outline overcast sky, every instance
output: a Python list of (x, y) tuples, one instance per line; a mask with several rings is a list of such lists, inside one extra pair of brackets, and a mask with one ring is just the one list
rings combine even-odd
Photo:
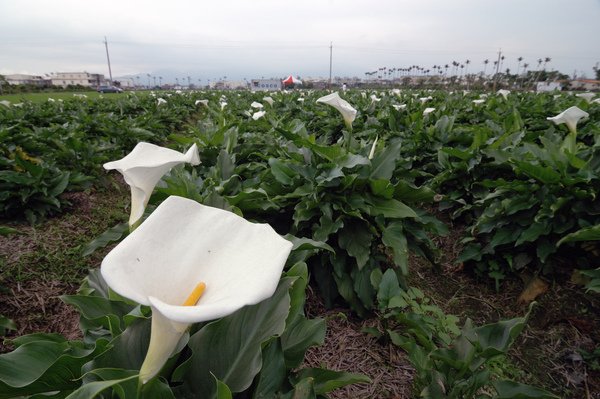
[(574, 71), (592, 76), (592, 67), (600, 61), (600, 0), (379, 0), (365, 1), (343, 0), (282, 0), (136, 1), (0, 0), (0, 74), (19, 73), (42, 74), (63, 71), (84, 71), (108, 74), (104, 42), (104, 35), (108, 40), (113, 76), (147, 73), (166, 76), (164, 81), (190, 75), (194, 81), (226, 77), (233, 79), (294, 75), (305, 76), (329, 76), (329, 44), (333, 42), (333, 76), (364, 76), (364, 72), (383, 67), (400, 67), (419, 65), (430, 69), (432, 65), (471, 60), (470, 72), (483, 70), (483, 59), (496, 60), (500, 47), (505, 56), (504, 67), (516, 72), (519, 55), (534, 69), (539, 58), (552, 57), (547, 67), (572, 75)]

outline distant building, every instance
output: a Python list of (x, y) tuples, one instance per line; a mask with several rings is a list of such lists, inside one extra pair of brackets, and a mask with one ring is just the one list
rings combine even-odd
[(66, 87), (70, 85), (78, 85), (86, 87), (96, 87), (102, 85), (106, 85), (107, 83), (103, 74), (94, 74), (86, 72), (58, 72), (52, 74), (50, 78), (52, 85)]
[(22, 85), (26, 84), (30, 85), (45, 86), (50, 84), (50, 80), (46, 79), (41, 76), (22, 74), (14, 74), (10, 75), (5, 75), (5, 78), (8, 83), (12, 85)]
[(576, 90), (600, 90), (600, 80), (584, 79), (578, 79), (570, 81), (570, 88)]
[(557, 82), (546, 81), (542, 82), (537, 82), (536, 87), (536, 91), (539, 92), (545, 92), (558, 91), (562, 90), (562, 86), (561, 86), (560, 82)]
[(252, 79), (250, 83), (250, 87), (251, 91), (266, 91), (281, 90), (282, 84), (280, 80), (276, 79)]

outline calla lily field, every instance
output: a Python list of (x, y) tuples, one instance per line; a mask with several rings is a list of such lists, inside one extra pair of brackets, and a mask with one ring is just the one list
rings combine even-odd
[[(79, 336), (72, 340), (51, 331), (16, 334), (19, 322), (11, 313), (0, 314), (0, 332), (6, 343), (0, 355), (0, 398), (338, 398), (343, 397), (498, 398), (591, 398), (600, 394), (600, 356), (599, 317), (600, 263), (600, 104), (590, 96), (501, 90), (495, 93), (418, 90), (370, 90), (318, 91), (294, 89), (265, 93), (242, 91), (194, 91), (121, 94), (114, 97), (0, 104), (0, 238), (19, 239), (21, 226), (36, 226), (73, 212), (72, 194), (120, 187), (128, 218), (70, 251), (84, 263), (93, 258), (89, 272), (72, 271), (82, 282), (77, 292), (65, 292), (60, 299), (79, 314)], [(306, 360), (332, 339), (327, 326), (341, 318), (355, 321), (372, 344), (401, 353), (410, 369), (406, 397), (382, 388), (367, 394), (348, 394), (356, 387), (375, 387), (382, 382), (362, 369), (351, 370)], [(554, 341), (555, 359), (540, 355), (535, 368), (527, 345), (540, 319), (548, 321), (541, 329), (550, 330), (554, 319), (576, 328), (580, 345), (563, 336)], [(442, 301), (434, 291), (445, 291), (457, 277), (503, 297), (511, 311), (503, 313), (467, 285), (458, 288)], [(577, 293), (579, 314), (566, 314), (543, 298), (564, 286)], [(20, 269), (3, 259), (0, 286), (4, 296), (21, 286)], [(467, 308), (452, 315), (453, 302), (467, 296), (478, 301), (475, 307), (489, 315), (474, 321)], [(567, 356), (574, 362), (567, 381), (545, 371)], [(437, 276), (440, 285), (429, 284), (426, 275)], [(574, 366), (585, 367), (581, 379)], [(335, 309), (334, 315), (313, 309)]]

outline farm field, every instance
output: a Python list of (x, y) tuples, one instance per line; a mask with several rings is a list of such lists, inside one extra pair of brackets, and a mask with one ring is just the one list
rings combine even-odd
[[(300, 91), (257, 93), (231, 91), (130, 93), (82, 97), (39, 95), (6, 99), (12, 104), (0, 104), (0, 334), (5, 337), (0, 358), (0, 397), (37, 397), (50, 392), (55, 398), (122, 397), (443, 398), (599, 398), (600, 386), (600, 101), (567, 93), (410, 91), (395, 89), (339, 92)], [(206, 276), (206, 292), (193, 311), (171, 303), (174, 291), (194, 288), (185, 276), (196, 275), (190, 257)], [(145, 289), (121, 271), (127, 255), (136, 258), (149, 272), (138, 276)], [(272, 229), (264, 232), (249, 222), (269, 224)], [(221, 313), (215, 303), (226, 303), (233, 310)], [(151, 343), (158, 334), (171, 345)], [(31, 372), (14, 374), (7, 365)], [(169, 267), (156, 263), (168, 258)]]

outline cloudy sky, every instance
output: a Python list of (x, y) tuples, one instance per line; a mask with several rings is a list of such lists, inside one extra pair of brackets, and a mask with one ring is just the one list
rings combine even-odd
[(333, 43), (333, 76), (364, 76), (364, 72), (386, 67), (425, 66), (470, 60), (469, 72), (482, 71), (484, 59), (496, 60), (500, 48), (505, 58), (503, 67), (516, 71), (518, 56), (534, 68), (539, 58), (552, 57), (547, 67), (565, 73), (592, 76), (592, 67), (600, 61), (600, 0), (301, 0), (297, 1), (277, 0), (160, 1), (108, 0), (95, 2), (76, 0), (0, 0), (0, 74), (19, 73), (42, 74), (61, 71), (84, 71), (108, 74), (103, 37), (108, 39), (113, 76), (148, 73), (165, 76), (165, 81), (190, 75), (193, 81), (222, 78), (234, 79), (282, 76), (292, 74), (302, 76), (329, 76), (329, 44)]

